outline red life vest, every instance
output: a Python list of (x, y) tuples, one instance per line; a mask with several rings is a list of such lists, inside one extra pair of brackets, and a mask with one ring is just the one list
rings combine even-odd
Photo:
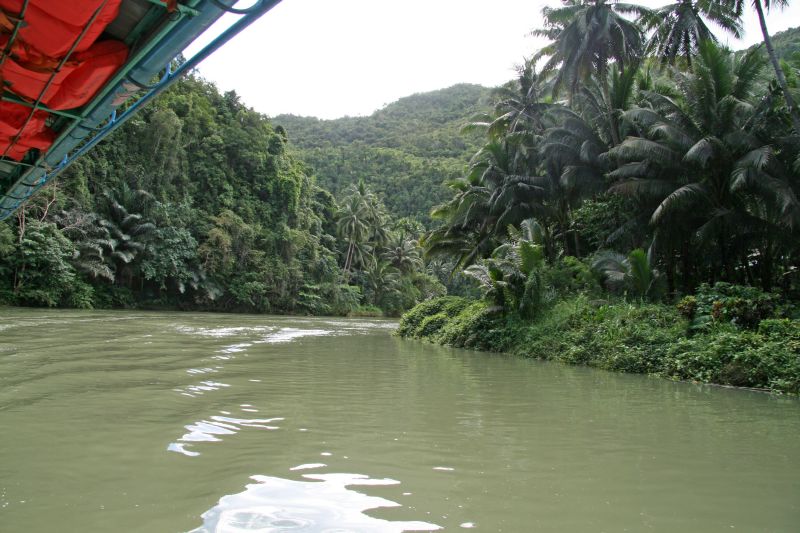
[(30, 121), (22, 130), (23, 126), (33, 110), (25, 106), (8, 102), (0, 102), (0, 155), (6, 152), (6, 157), (16, 160), (21, 160), (29, 149), (34, 148), (45, 150), (55, 141), (55, 133), (46, 124), (48, 113), (41, 111), (34, 111)]
[[(97, 39), (118, 14), (121, 0), (29, 0), (23, 19), (9, 53), (1, 62), (0, 73), (1, 90), (6, 90), (30, 102), (40, 100), (43, 105), (55, 110), (75, 109), (85, 105), (127, 60), (128, 47), (121, 41)], [(46, 124), (48, 113), (37, 110), (21, 131), (31, 112), (29, 107), (7, 102), (0, 102), (0, 154), (19, 161), (31, 147), (46, 151), (54, 141), (56, 135)], [(0, 0), (0, 52), (4, 51), (21, 15), (24, 0)], [(66, 62), (61, 61), (72, 50)]]
[[(43, 56), (51, 58), (63, 58), (80, 37), (80, 41), (76, 47), (75, 52), (87, 51), (95, 42), (105, 29), (117, 17), (121, 0), (101, 0), (30, 0), (24, 16), (24, 23), (17, 35), (17, 39)], [(23, 0), (0, 0), (0, 8), (12, 23), (18, 17), (23, 6)], [(91, 23), (93, 15), (99, 8), (101, 10)], [(82, 37), (80, 36), (88, 24), (90, 26)]]
[[(107, 40), (97, 42), (88, 50), (75, 54), (56, 73), (52, 63), (43, 65), (35, 63), (28, 63), (18, 56), (8, 57), (0, 68), (0, 76), (6, 84), (6, 89), (21, 97), (34, 102), (41, 96), (41, 103), (53, 109), (59, 110), (74, 109), (87, 103), (124, 63), (128, 54), (128, 47), (120, 41)], [(54, 80), (47, 86), (52, 75)], [(46, 86), (46, 93), (42, 94)]]

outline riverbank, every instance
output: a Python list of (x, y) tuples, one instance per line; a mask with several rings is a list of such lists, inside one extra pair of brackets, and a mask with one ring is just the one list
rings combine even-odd
[(397, 333), (400, 337), (426, 340), (434, 343), (494, 352), (506, 352), (526, 357), (594, 367), (617, 372), (652, 374), (671, 379), (762, 389), (778, 392), (800, 393), (800, 319), (772, 318), (762, 320), (748, 329), (721, 321), (698, 328), (674, 306), (620, 301), (592, 300), (583, 295), (557, 302), (534, 320), (524, 320), (498, 311), (485, 302), (453, 297), (444, 297), (425, 302), (403, 315)]

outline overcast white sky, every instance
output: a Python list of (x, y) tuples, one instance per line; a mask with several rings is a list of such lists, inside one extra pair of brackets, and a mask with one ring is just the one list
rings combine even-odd
[[(246, 104), (270, 116), (285, 113), (331, 118), (366, 115), (403, 96), (447, 87), (464, 81), (494, 87), (514, 77), (514, 67), (543, 43), (529, 35), (531, 30), (541, 26), (541, 9), (546, 5), (557, 6), (555, 0), (284, 0), (277, 6), (205, 61), (199, 69), (203, 76), (216, 82), (222, 90), (236, 90)], [(788, 9), (771, 13), (767, 21), (771, 34), (800, 24), (800, 2), (795, 2)], [(755, 14), (746, 13), (744, 41), (728, 41), (731, 47), (738, 49), (760, 41), (760, 31)], [(640, 0), (640, 4), (656, 7), (668, 3), (660, 0)], [(188, 54), (211, 38), (206, 34), (188, 50)], [(239, 7), (250, 5), (252, 0), (242, 0)]]

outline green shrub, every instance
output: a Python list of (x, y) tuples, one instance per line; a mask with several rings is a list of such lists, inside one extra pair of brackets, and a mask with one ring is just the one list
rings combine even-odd
[(127, 288), (114, 285), (109, 285), (103, 284), (95, 287), (93, 302), (95, 307), (104, 309), (117, 308), (131, 309), (135, 307), (136, 303), (134, 296), (131, 290)]
[[(516, 315), (494, 312), (486, 302), (444, 298), (421, 304), (405, 315), (401, 322), (401, 335), (426, 339), (442, 344), (492, 351), (509, 351), (523, 356), (591, 366), (612, 371), (653, 374), (678, 379), (767, 389), (786, 392), (800, 392), (800, 320), (780, 319), (762, 319), (756, 329), (741, 329), (720, 319), (716, 326), (687, 336), (686, 312), (667, 305), (590, 300), (585, 294), (571, 299), (559, 301), (535, 321), (523, 320)], [(739, 304), (726, 308), (723, 302), (716, 305), (717, 313), (743, 309)]]
[(682, 311), (691, 320), (693, 329), (701, 329), (713, 323), (730, 323), (744, 329), (755, 329), (761, 320), (774, 317), (779, 307), (779, 299), (777, 295), (764, 292), (755, 287), (735, 285), (729, 283), (719, 282), (711, 286), (703, 283), (697, 290), (694, 302), (686, 299), (681, 301)]
[(424, 319), (430, 316), (442, 313), (446, 316), (451, 317), (455, 315), (470, 304), (470, 300), (458, 297), (446, 296), (425, 301), (419, 304), (404, 314), (401, 318), (397, 333), (400, 337), (418, 337), (417, 331)]
[(502, 316), (491, 308), (486, 302), (480, 301), (473, 303), (465, 308), (448, 322), (438, 335), (437, 341), (443, 344), (489, 351), (505, 351), (509, 349), (516, 337), (515, 331), (511, 324), (514, 320)]
[(769, 319), (761, 322), (757, 331), (718, 328), (709, 332), (677, 341), (669, 349), (668, 365), (663, 373), (677, 378), (739, 386), (773, 389), (779, 391), (800, 392), (800, 321), (784, 319)]
[(448, 316), (443, 313), (438, 313), (433, 315), (425, 317), (415, 332), (415, 336), (419, 338), (432, 338), (448, 321)]
[(467, 306), (443, 327), (437, 341), (443, 344), (464, 347), (468, 346), (467, 341), (481, 325), (477, 322), (481, 320), (487, 309), (487, 304), (482, 301), (475, 301)]
[(635, 373), (657, 373), (662, 370), (667, 345), (683, 333), (684, 327), (679, 316), (670, 308), (660, 305), (617, 303), (612, 304), (593, 302), (585, 298), (579, 298), (561, 304), (554, 309), (554, 318), (532, 326), (527, 338), (521, 345), (521, 351), (532, 357), (558, 360), (572, 364), (582, 364), (617, 371)]
[(594, 274), (593, 274), (589, 265), (572, 256), (566, 256), (557, 261), (554, 265), (546, 269), (544, 276), (546, 285), (550, 286), (557, 294), (567, 295), (579, 293), (594, 293), (599, 292), (600, 287)]
[(384, 313), (379, 307), (372, 305), (361, 305), (354, 309), (350, 310), (347, 314), (348, 317), (383, 317)]
[(93, 309), (93, 300), (94, 290), (92, 286), (79, 280), (76, 280), (69, 293), (66, 298), (66, 302), (69, 307), (81, 309)]

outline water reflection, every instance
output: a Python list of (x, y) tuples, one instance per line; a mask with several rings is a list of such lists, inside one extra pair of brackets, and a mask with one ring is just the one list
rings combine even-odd
[(307, 474), (302, 476), (310, 481), (297, 481), (268, 476), (251, 476), (256, 483), (247, 485), (244, 492), (222, 497), (217, 505), (203, 514), (203, 525), (189, 533), (227, 533), (248, 532), (273, 533), (298, 531), (328, 533), (366, 532), (377, 533), (390, 533), (408, 531), (432, 531), (441, 529), (438, 525), (419, 521), (392, 521), (369, 517), (363, 511), (385, 507), (401, 507), (398, 503), (383, 498), (370, 496), (349, 489), (350, 486), (396, 485), (400, 482), (392, 479), (374, 479), (364, 475), (340, 473), (326, 474)]
[[(206, 420), (202, 420), (185, 426), (188, 431), (177, 442), (169, 443), (167, 450), (177, 452), (192, 457), (201, 453), (187, 449), (188, 444), (200, 442), (220, 442), (223, 436), (234, 435), (244, 427), (268, 430), (276, 430), (280, 427), (268, 424), (284, 420), (280, 417), (264, 419), (249, 419), (215, 415)], [(222, 414), (230, 414), (226, 410)]]
[(287, 328), (281, 328), (278, 332), (270, 334), (264, 337), (259, 343), (281, 343), (290, 342), (293, 340), (309, 336), (322, 336), (334, 334), (334, 331), (325, 329), (309, 329)]

